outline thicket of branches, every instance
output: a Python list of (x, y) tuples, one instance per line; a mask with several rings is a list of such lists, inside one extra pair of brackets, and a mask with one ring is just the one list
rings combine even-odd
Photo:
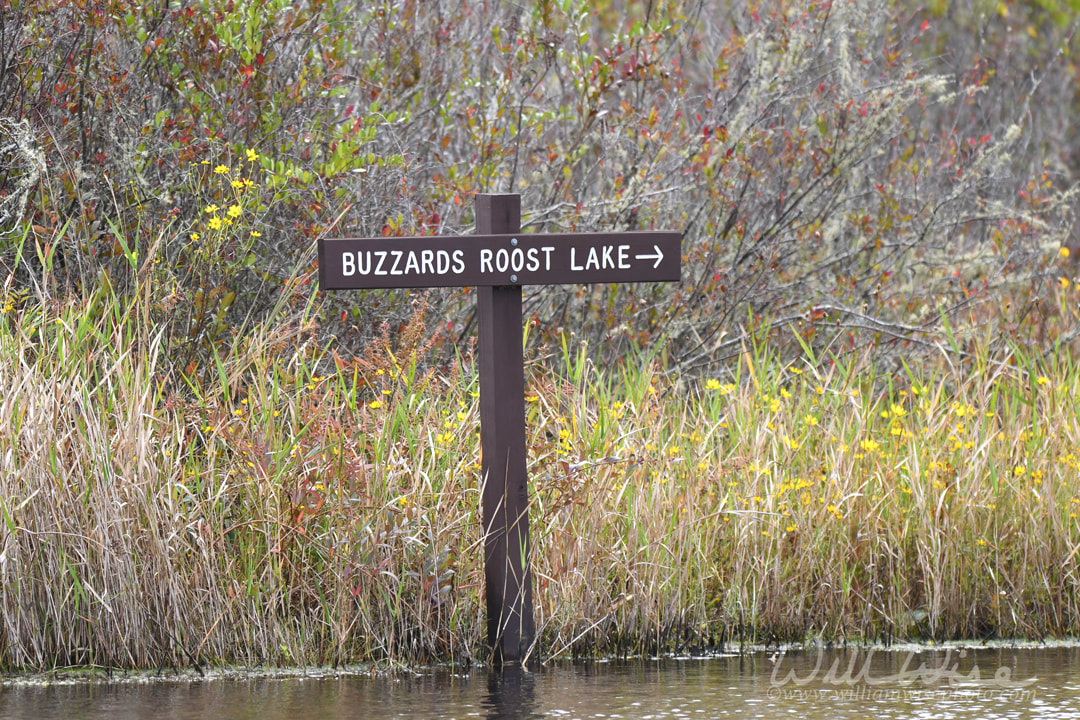
[[(476, 192), (520, 192), (526, 228), (536, 231), (669, 228), (684, 230), (684, 280), (679, 284), (527, 288), (526, 308), (541, 342), (565, 328), (611, 354), (664, 336), (672, 359), (687, 368), (720, 362), (736, 353), (747, 331), (839, 351), (869, 347), (886, 356), (945, 344), (962, 354), (966, 339), (1068, 344), (1076, 341), (1074, 185), (1080, 166), (1076, 88), (1077, 11), (1068, 4), (1015, 0), (995, 3), (823, 2), (712, 0), (637, 3), (392, 1), (357, 3), (329, 0), (147, 4), (126, 0), (6, 0), (0, 27), (0, 258), (11, 307), (109, 282), (123, 292), (141, 274), (155, 275), (153, 306), (176, 358), (186, 366), (252, 324), (306, 304), (314, 290), (315, 239), (321, 236), (471, 232)], [(411, 313), (404, 293), (368, 292), (327, 297), (322, 332), (355, 352), (387, 321), (392, 328)], [(463, 340), (473, 329), (468, 291), (442, 291), (429, 297), (443, 340)]]

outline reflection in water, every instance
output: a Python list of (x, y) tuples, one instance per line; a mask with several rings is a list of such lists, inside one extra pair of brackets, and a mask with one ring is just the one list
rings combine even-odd
[(485, 713), (484, 717), (488, 720), (509, 720), (539, 718), (544, 716), (536, 712), (535, 703), (535, 675), (530, 671), (519, 668), (507, 668), (501, 671), (489, 671), (487, 683), (488, 694), (482, 704)]
[(343, 674), (318, 677), (175, 679), (149, 683), (124, 683), (29, 685), (0, 680), (0, 720), (126, 720), (135, 718), (241, 720), (440, 718), (770, 718), (782, 716), (817, 719), (865, 720), (869, 718), (1080, 718), (1080, 646), (1035, 649), (1003, 648), (958, 650), (915, 648), (886, 651), (849, 650), (760, 653), (702, 659), (553, 664), (531, 671), (510, 669), (500, 673), (479, 669), (466, 673), (445, 668), (378, 678)]

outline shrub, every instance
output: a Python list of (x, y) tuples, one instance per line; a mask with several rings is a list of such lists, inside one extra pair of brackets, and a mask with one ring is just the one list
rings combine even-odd
[[(1058, 254), (1070, 234), (1075, 145), (1052, 101), (1073, 71), (1065, 5), (1050, 13), (1018, 1), (982, 10), (912, 9), (904, 2), (814, 3), (701, 1), (624, 7), (615, 3), (548, 2), (490, 7), (440, 1), (350, 8), (334, 0), (249, 4), (204, 0), (181, 8), (147, 7), (125, 0), (102, 6), (79, 0), (14, 1), (5, 19), (0, 103), (8, 139), (16, 127), (33, 142), (2, 144), (11, 168), (3, 177), (6, 264), (25, 288), (47, 276), (50, 293), (92, 286), (103, 269), (118, 286), (139, 249), (161, 242), (167, 263), (158, 301), (184, 303), (186, 313), (160, 312), (185, 364), (272, 310), (286, 286), (295, 304), (311, 293), (315, 238), (331, 234), (459, 233), (472, 231), (472, 196), (479, 192), (520, 192), (528, 230), (684, 229), (685, 277), (680, 285), (529, 288), (525, 307), (538, 326), (532, 337), (547, 343), (568, 327), (611, 356), (661, 337), (684, 369), (726, 360), (749, 334), (765, 333), (797, 353), (794, 333), (815, 349), (872, 349), (883, 358), (932, 348), (951, 333), (959, 352), (970, 333), (990, 326), (993, 341), (1074, 339), (1073, 327), (1044, 298), (1072, 269)], [(410, 314), (402, 292), (373, 291), (327, 298), (323, 336), (356, 353), (384, 322), (403, 327)], [(211, 250), (191, 246), (207, 207), (235, 199), (212, 170), (245, 166), (245, 223)], [(445, 337), (460, 341), (473, 330), (468, 291), (439, 291), (428, 298)]]

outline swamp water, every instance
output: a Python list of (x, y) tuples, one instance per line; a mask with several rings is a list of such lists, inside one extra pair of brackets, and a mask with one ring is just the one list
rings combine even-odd
[(799, 650), (780, 654), (765, 652), (697, 659), (673, 659), (553, 664), (528, 672), (489, 673), (485, 668), (462, 673), (440, 668), (381, 677), (345, 673), (318, 675), (315, 671), (256, 678), (227, 674), (209, 679), (194, 677), (89, 682), (37, 681), (12, 677), (0, 679), (0, 718), (7, 720), (53, 719), (82, 720), (172, 719), (257, 720), (364, 718), (777, 718), (1080, 718), (1080, 646), (1046, 646), (1035, 648), (906, 648), (887, 650)]

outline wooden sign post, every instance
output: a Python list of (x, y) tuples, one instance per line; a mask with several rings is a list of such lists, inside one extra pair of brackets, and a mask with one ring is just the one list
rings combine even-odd
[(681, 270), (681, 232), (656, 232), (520, 234), (520, 196), (515, 194), (480, 194), (476, 196), (476, 235), (447, 237), (335, 238), (318, 242), (320, 290), (477, 286), (483, 493), (481, 498), (485, 537), (485, 561), (488, 639), (498, 664), (525, 662), (535, 638), (529, 540), (523, 360), (522, 285), (666, 281), (679, 281)]

